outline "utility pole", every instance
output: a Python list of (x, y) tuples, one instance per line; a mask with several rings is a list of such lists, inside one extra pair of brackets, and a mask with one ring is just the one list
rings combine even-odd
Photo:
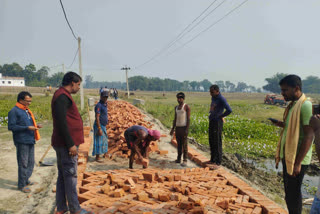
[(122, 67), (121, 70), (125, 70), (126, 72), (126, 79), (127, 89), (128, 99), (129, 97), (129, 93), (130, 95), (129, 90), (128, 75), (128, 70), (130, 70), (130, 67), (124, 66), (126, 67)]
[(63, 72), (65, 75), (65, 67), (64, 63), (62, 64)]
[[(82, 70), (82, 66), (81, 51), (81, 39), (82, 38), (78, 37), (78, 45), (79, 61), (79, 74), (82, 79), (83, 80)], [(83, 81), (82, 81), (80, 85), (80, 92), (81, 110), (85, 109), (84, 108), (84, 98), (83, 85)]]

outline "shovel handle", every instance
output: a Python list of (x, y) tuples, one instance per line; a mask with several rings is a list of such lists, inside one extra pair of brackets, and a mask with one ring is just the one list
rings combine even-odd
[(39, 166), (41, 164), (44, 158), (47, 154), (51, 148), (52, 147), (50, 144), (49, 146), (41, 158), (39, 162)]

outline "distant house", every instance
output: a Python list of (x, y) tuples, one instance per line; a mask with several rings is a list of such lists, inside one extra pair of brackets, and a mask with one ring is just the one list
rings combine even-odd
[(10, 86), (19, 87), (23, 87), (25, 86), (25, 82), (24, 77), (12, 77), (2, 76), (1, 72), (0, 75), (0, 86)]

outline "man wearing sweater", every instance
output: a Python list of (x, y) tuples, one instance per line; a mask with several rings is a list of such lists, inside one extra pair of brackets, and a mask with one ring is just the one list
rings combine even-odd
[(58, 175), (56, 187), (56, 194), (57, 214), (63, 214), (69, 210), (71, 214), (88, 214), (92, 213), (81, 208), (78, 200), (77, 187), (77, 174), (78, 152), (78, 148), (80, 144), (84, 143), (83, 122), (77, 107), (71, 95), (72, 94), (76, 94), (79, 90), (82, 79), (79, 75), (73, 72), (68, 72), (63, 76), (62, 86), (54, 93), (51, 104), (52, 112), (53, 124), (52, 145), (56, 152), (57, 159)]

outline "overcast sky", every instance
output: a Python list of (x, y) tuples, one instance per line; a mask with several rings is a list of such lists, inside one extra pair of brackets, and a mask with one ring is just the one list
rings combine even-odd
[[(119, 69), (126, 64), (131, 68), (129, 76), (141, 75), (149, 77), (172, 78), (170, 79), (197, 81), (208, 79), (212, 82), (219, 80), (228, 80), (234, 82), (243, 81), (249, 84), (260, 87), (266, 84), (264, 79), (273, 75), (278, 72), (299, 74), (302, 78), (311, 75), (320, 76), (320, 30), (319, 26), (320, 14), (320, 0), (249, 0), (225, 18), (203, 33), (199, 33), (214, 23), (240, 4), (244, 0), (217, 0), (208, 10), (205, 15), (220, 4), (222, 4), (196, 27), (161, 55), (143, 66), (134, 69), (145, 62), (160, 51), (211, 4), (214, 0), (80, 0), (62, 0), (70, 23), (76, 35), (82, 38), (82, 52), (83, 76), (90, 74), (98, 81), (125, 81), (125, 73)], [(39, 68), (44, 65), (49, 67), (64, 63), (66, 67), (70, 65), (77, 50), (77, 42), (73, 36), (65, 20), (59, 0), (0, 0), (0, 64), (16, 62), (23, 66), (30, 63), (34, 64)], [(78, 57), (70, 70), (78, 72)], [(52, 73), (62, 71), (62, 66), (51, 68)], [(196, 36), (200, 35), (182, 48), (177, 49)]]

